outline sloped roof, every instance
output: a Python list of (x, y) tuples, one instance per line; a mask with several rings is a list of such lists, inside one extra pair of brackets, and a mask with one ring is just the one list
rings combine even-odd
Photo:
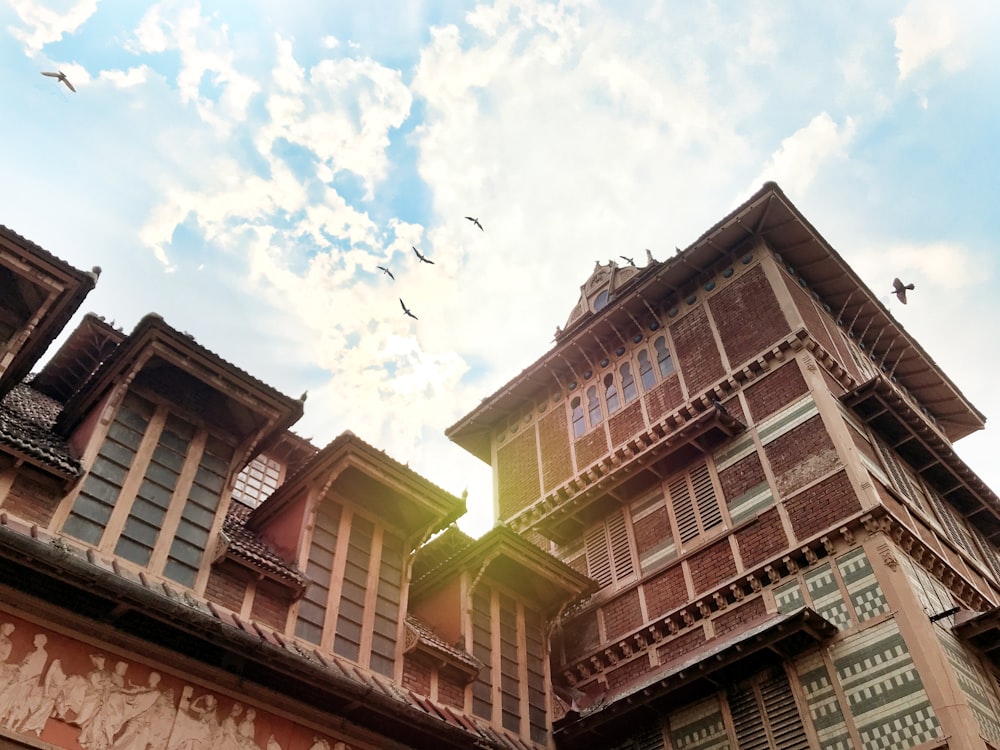
[[(418, 748), (441, 750), (475, 747), (493, 750), (529, 750), (533, 747), (515, 735), (492, 726), (475, 717), (420, 696), (381, 675), (369, 672), (346, 660), (285, 636), (260, 623), (248, 621), (225, 609), (142, 574), (137, 575), (112, 561), (71, 545), (35, 525), (23, 524), (0, 510), (0, 560), (20, 571), (10, 584), (32, 595), (35, 584), (58, 585), (65, 597), (56, 604), (114, 622), (117, 630), (166, 648), (175, 643), (212, 645), (198, 650), (206, 659), (216, 653), (221, 663), (234, 659), (256, 665), (243, 676), (244, 683), (254, 681), (265, 690), (280, 692), (315, 709), (337, 715), (343, 721)], [(134, 633), (127, 613), (134, 610), (137, 614)], [(86, 606), (73, 607), (76, 600), (86, 600)]]
[(79, 476), (82, 471), (80, 464), (71, 454), (66, 441), (54, 432), (52, 428), (63, 405), (26, 384), (20, 384), (14, 386), (0, 401), (0, 445), (21, 456), (33, 463), (67, 478)]
[(690, 245), (666, 261), (650, 263), (621, 287), (615, 300), (599, 311), (582, 315), (557, 337), (557, 344), (446, 430), (448, 437), (488, 463), (491, 427), (528, 402), (540, 399), (551, 391), (553, 382), (574, 380), (573, 369), (586, 369), (585, 350), (593, 349), (596, 341), (617, 341), (618, 331), (629, 329), (636, 320), (649, 320), (652, 310), (670, 296), (678, 296), (701, 276), (754, 241), (765, 240), (797, 277), (834, 311), (842, 311), (845, 324), (852, 322), (856, 331), (869, 331), (881, 354), (892, 351), (895, 378), (923, 404), (933, 404), (938, 427), (953, 441), (983, 427), (986, 420), (852, 269), (773, 182), (769, 182)]
[(293, 564), (285, 560), (256, 535), (246, 527), (245, 523), (252, 509), (237, 500), (233, 500), (228, 508), (223, 527), (223, 532), (228, 540), (226, 554), (252, 566), (287, 583), (302, 592), (308, 584), (308, 577)]

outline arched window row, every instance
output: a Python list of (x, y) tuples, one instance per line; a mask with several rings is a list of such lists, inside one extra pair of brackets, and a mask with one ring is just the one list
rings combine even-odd
[(611, 416), (630, 403), (639, 395), (639, 384), (645, 394), (665, 378), (674, 372), (674, 363), (666, 337), (662, 335), (653, 340), (651, 348), (641, 348), (634, 351), (631, 358), (616, 365), (603, 374), (596, 383), (587, 386), (583, 394), (573, 397), (570, 402), (571, 421), (574, 437), (578, 438), (599, 425), (605, 417)]

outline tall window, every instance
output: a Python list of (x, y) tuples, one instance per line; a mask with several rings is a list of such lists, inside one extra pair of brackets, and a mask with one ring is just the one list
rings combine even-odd
[(581, 400), (579, 396), (572, 400), (571, 405), (573, 429), (575, 437), (581, 437), (586, 431), (586, 425)]
[(625, 404), (630, 402), (635, 398), (637, 394), (635, 382), (631, 369), (630, 363), (624, 363), (620, 369), (623, 395)]
[(706, 464), (702, 464), (690, 472), (679, 475), (669, 482), (668, 487), (679, 539), (682, 545), (696, 538), (710, 529), (723, 524), (723, 519), (720, 504)]
[(656, 380), (652, 365), (647, 350), (640, 350), (638, 354), (640, 378), (643, 386), (644, 391), (648, 391), (654, 387)]
[[(192, 588), (195, 584), (216, 519), (233, 450), (231, 446), (194, 423), (132, 392), (124, 399), (64, 525), (63, 532), (103, 549), (113, 549), (116, 555)], [(121, 497), (121, 490), (125, 485), (138, 486), (133, 497)], [(149, 458), (137, 459), (141, 442), (152, 448), (142, 450)]]
[(609, 415), (618, 411), (619, 407), (619, 399), (618, 392), (613, 373), (607, 373), (604, 378), (603, 382), (605, 391), (605, 400)]
[(727, 697), (738, 747), (764, 750), (807, 750), (809, 744), (790, 684), (782, 668), (777, 667), (765, 674), (736, 686), (729, 688)]
[(600, 423), (602, 416), (601, 405), (597, 393), (597, 386), (591, 386), (587, 392), (589, 417), (591, 428)]
[(661, 336), (655, 340), (654, 347), (656, 351), (658, 368), (661, 378), (665, 377), (673, 372), (674, 368), (671, 354), (667, 346), (665, 337)]
[(624, 512), (619, 510), (605, 521), (593, 527), (585, 536), (585, 544), (588, 576), (595, 580), (603, 587), (615, 583), (624, 583), (634, 579), (635, 569), (632, 546), (628, 533)]

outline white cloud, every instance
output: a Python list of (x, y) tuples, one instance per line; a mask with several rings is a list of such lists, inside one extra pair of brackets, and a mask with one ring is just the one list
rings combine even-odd
[[(194, 104), (200, 117), (220, 134), (226, 135), (235, 124), (244, 120), (250, 101), (260, 88), (255, 80), (237, 69), (235, 55), (229, 44), (227, 26), (201, 14), (200, 2), (165, 2), (154, 6), (148, 10), (135, 30), (131, 48), (135, 53), (160, 53), (174, 49), (180, 54), (181, 66), (176, 82), (182, 102)], [(212, 96), (202, 93), (203, 87), (214, 88), (219, 92)]]
[(755, 190), (765, 181), (772, 180), (780, 184), (786, 192), (795, 195), (803, 195), (813, 181), (825, 161), (844, 155), (855, 134), (855, 122), (848, 116), (839, 127), (826, 111), (813, 118), (810, 123), (783, 140), (779, 149), (773, 153), (762, 171), (751, 184), (750, 190)]
[(952, 242), (907, 243), (891, 242), (885, 245), (869, 248), (857, 248), (851, 254), (851, 263), (856, 272), (863, 277), (877, 281), (880, 286), (872, 286), (880, 297), (890, 292), (889, 285), (884, 280), (887, 274), (900, 277), (905, 283), (919, 281), (922, 287), (930, 286), (949, 291), (954, 291), (985, 283), (989, 280), (989, 265), (983, 263), (983, 258), (978, 258), (965, 246)]
[(152, 73), (151, 69), (145, 65), (141, 65), (124, 70), (104, 70), (99, 73), (98, 78), (109, 82), (117, 88), (121, 89), (132, 88), (146, 83)]
[(64, 34), (74, 34), (98, 9), (98, 0), (80, 0), (63, 11), (58, 11), (33, 0), (11, 0), (11, 6), (27, 28), (10, 27), (11, 34), (24, 44), (26, 54), (31, 58), (48, 44), (60, 41)]
[(966, 51), (960, 41), (960, 9), (951, 3), (940, 3), (933, 0), (912, 0), (893, 22), (896, 35), (895, 42), (900, 80), (905, 80), (918, 70), (936, 59), (947, 72), (959, 70), (967, 64)]

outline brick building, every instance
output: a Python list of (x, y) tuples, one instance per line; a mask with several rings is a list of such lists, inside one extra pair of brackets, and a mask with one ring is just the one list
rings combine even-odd
[(0, 236), (0, 748), (355, 750), (363, 748), (619, 748), (623, 749), (1000, 747), (1000, 500), (956, 457), (951, 442), (983, 426), (984, 419), (774, 184), (767, 185), (688, 248), (666, 262), (596, 265), (553, 348), (447, 431), (456, 443), (493, 466), (497, 527), (476, 541), (454, 527), (466, 504), (347, 431), (320, 450), (290, 430), (305, 408), (150, 314), (127, 334), (88, 314), (41, 370), (36, 364), (97, 281), (6, 228)]

